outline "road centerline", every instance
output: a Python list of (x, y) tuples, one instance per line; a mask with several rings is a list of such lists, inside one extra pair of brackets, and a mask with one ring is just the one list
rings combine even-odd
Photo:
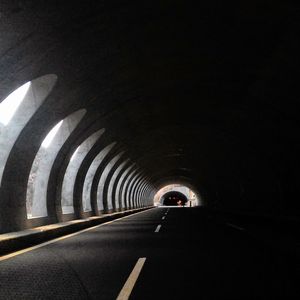
[(129, 299), (129, 297), (139, 276), (140, 273), (146, 260), (146, 259), (144, 256), (143, 258), (139, 258), (131, 273), (128, 278), (118, 296), (116, 300), (125, 300)]
[(159, 232), (160, 229), (162, 225), (160, 224), (156, 227), (155, 232)]

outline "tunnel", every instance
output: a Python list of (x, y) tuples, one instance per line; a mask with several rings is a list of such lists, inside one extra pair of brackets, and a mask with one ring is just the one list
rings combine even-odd
[[(33, 1), (1, 0), (0, 5), (0, 280), (0, 299), (116, 299), (136, 261), (140, 274), (131, 295), (132, 299), (194, 299), (190, 294), (199, 286), (200, 299), (248, 299), (243, 291), (250, 290), (250, 299), (266, 299), (268, 294), (286, 299), (299, 295), (296, 266), (299, 261), (300, 166), (299, 77), (300, 30), (298, 5), (289, 2), (255, 1), (230, 2), (214, 1), (194, 2), (177, 0), (147, 1), (76, 1)], [(199, 199), (190, 207), (188, 199), (177, 193), (165, 194), (160, 208), (153, 203), (157, 192), (171, 183), (189, 187)], [(160, 282), (170, 283), (174, 289), (159, 289)], [(177, 208), (179, 199), (185, 208)], [(49, 270), (49, 279), (43, 270)], [(174, 284), (181, 277), (181, 284)]]

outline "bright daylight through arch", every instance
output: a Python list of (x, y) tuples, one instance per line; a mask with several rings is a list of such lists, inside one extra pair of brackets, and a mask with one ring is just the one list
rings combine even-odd
[[(174, 206), (181, 206), (192, 207), (200, 205), (201, 201), (201, 199), (196, 194), (193, 190), (186, 186), (181, 184), (170, 184), (162, 188), (155, 194), (154, 199), (154, 205), (157, 206), (171, 205), (172, 202)], [(182, 195), (182, 199), (181, 200), (180, 195)]]
[(10, 121), (18, 108), (24, 99), (26, 95), (31, 84), (31, 82), (27, 82), (13, 92), (6, 98), (0, 103), (0, 123), (1, 123), (6, 126)]
[(4, 99), (0, 104), (0, 184), (2, 184), (2, 178), (9, 155), (16, 141), (23, 129), (30, 120), (39, 107), (40, 107), (52, 90), (57, 80), (57, 76), (54, 74), (48, 74), (37, 78), (24, 84), (15, 90)]
[(64, 119), (58, 122), (49, 132), (43, 141), (39, 150), (37, 153), (33, 163), (31, 169), (28, 181), (27, 190), (26, 201), (27, 217), (28, 219), (40, 217), (45, 217), (48, 215), (47, 208), (47, 190), (48, 182), (52, 166), (55, 160), (57, 154), (67, 139), (86, 113), (86, 109), (81, 109), (68, 116)]

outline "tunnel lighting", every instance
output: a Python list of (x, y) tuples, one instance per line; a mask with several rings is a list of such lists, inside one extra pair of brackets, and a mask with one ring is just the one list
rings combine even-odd
[(44, 148), (48, 148), (58, 131), (61, 126), (63, 122), (63, 120), (58, 123), (58, 124), (53, 127), (46, 137), (42, 143), (41, 147), (42, 146)]
[(74, 159), (79, 150), (80, 146), (79, 145), (71, 157), (70, 161), (71, 163)]
[(13, 92), (6, 98), (0, 103), (0, 123), (1, 123), (6, 126), (10, 121), (23, 100), (31, 84), (32, 83), (28, 82), (27, 83), (23, 85), (17, 89)]

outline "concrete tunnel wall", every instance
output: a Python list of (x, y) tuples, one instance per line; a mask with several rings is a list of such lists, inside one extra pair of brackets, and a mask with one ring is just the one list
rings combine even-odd
[[(297, 106), (299, 96), (298, 81), (298, 57), (299, 51), (297, 17), (286, 3), (274, 4), (265, 10), (254, 1), (241, 5), (227, 4), (216, 10), (213, 3), (202, 3), (203, 10), (192, 10), (183, 2), (148, 2), (142, 5), (136, 0), (125, 4), (117, 1), (113, 8), (108, 2), (94, 3), (90, 6), (77, 2), (56, 4), (4, 0), (1, 5), (0, 90), (0, 115), (5, 117), (4, 108), (11, 94), (19, 88), (29, 83), (27, 92), (8, 124), (0, 121), (0, 232), (8, 232), (48, 224), (152, 205), (154, 193), (161, 187), (174, 182), (189, 186), (200, 195), (203, 205), (218, 209), (280, 217), (299, 217), (300, 207), (296, 195), (300, 194), (299, 181), (299, 121)], [(47, 172), (38, 173), (38, 179), (31, 177), (31, 171), (44, 139), (54, 126), (78, 111), (86, 111), (75, 126), (66, 130), (70, 133), (51, 155), (51, 163), (47, 164)], [(28, 193), (28, 181), (42, 190), (43, 212), (35, 214), (35, 218), (28, 218), (26, 204)], [(116, 142), (110, 152), (102, 157), (103, 149)], [(220, 20), (226, 20), (231, 15), (231, 23), (220, 26)], [(120, 152), (124, 153), (114, 165), (114, 159)]]
[(90, 136), (74, 151), (71, 157), (66, 170), (63, 181), (61, 194), (62, 210), (62, 214), (67, 214), (74, 213), (73, 198), (73, 193), (76, 176), (82, 162), (87, 154), (91, 149), (99, 138), (104, 132), (104, 129), (101, 129)]
[[(118, 203), (115, 203), (115, 198), (111, 195), (114, 185), (121, 185), (122, 181), (115, 182), (123, 167), (130, 160), (120, 160), (125, 151), (118, 154), (113, 158), (109, 157), (105, 160), (111, 150), (117, 143), (113, 142), (107, 146), (97, 150), (96, 154), (91, 154), (93, 158), (86, 162), (86, 167), (82, 171), (82, 163), (89, 155), (93, 147), (105, 130), (101, 129), (93, 133), (67, 155), (68, 162), (61, 177), (61, 183), (58, 185), (59, 201), (55, 203), (57, 214), (54, 219), (48, 211), (49, 205), (47, 197), (49, 193), (49, 187), (48, 183), (53, 166), (61, 149), (67, 142), (70, 136), (85, 115), (87, 109), (81, 109), (68, 116), (58, 123), (47, 132), (43, 133), (43, 138), (33, 160), (27, 181), (25, 204), (23, 201), (21, 212), (16, 208), (13, 212), (18, 218), (13, 227), (11, 219), (6, 224), (4, 218), (1, 219), (2, 233), (51, 223), (55, 220), (69, 220), (78, 216), (99, 215), (99, 213), (127, 209), (121, 205), (131, 200), (131, 209), (136, 207), (137, 200), (122, 199), (122, 195), (118, 195)], [(2, 148), (1, 155), (1, 179), (6, 166), (6, 161), (18, 136), (32, 116), (51, 91), (58, 77), (50, 75), (27, 82), (28, 88), (20, 100), (22, 104), (17, 109), (8, 124), (2, 124), (1, 137)], [(81, 170), (82, 182), (82, 195), (76, 205), (73, 198), (76, 181)], [(93, 201), (92, 194), (92, 186), (96, 172), (100, 173), (97, 184), (97, 197)], [(122, 162), (117, 172), (113, 175), (117, 161)], [(151, 199), (147, 199), (142, 206), (151, 206)], [(68, 218), (61, 217), (64, 214), (69, 214)], [(26, 208), (26, 216), (24, 216), (24, 203)], [(8, 96), (2, 103), (7, 104)], [(126, 185), (132, 183), (128, 178)], [(129, 197), (130, 188), (125, 196)], [(137, 197), (131, 193), (130, 197)], [(5, 143), (8, 138), (10, 143)], [(9, 209), (13, 210), (11, 204)]]
[[(118, 184), (120, 177), (124, 171), (126, 167), (126, 164), (131, 160), (127, 159), (120, 164), (114, 172), (111, 179), (109, 183), (107, 195), (107, 202), (110, 203), (115, 204), (115, 209), (118, 210), (120, 209), (120, 205), (119, 201), (115, 198), (116, 185)], [(115, 200), (115, 201), (113, 200), (114, 198)]]
[[(85, 110), (79, 110), (58, 123), (51, 130), (44, 140), (39, 149), (33, 162), (28, 181), (26, 198), (27, 218), (45, 217), (48, 216), (47, 207), (47, 188), (52, 166), (59, 150), (80, 121), (86, 112)], [(57, 131), (52, 141), (50, 141), (49, 145), (44, 145), (44, 143), (49, 136), (57, 127)]]

